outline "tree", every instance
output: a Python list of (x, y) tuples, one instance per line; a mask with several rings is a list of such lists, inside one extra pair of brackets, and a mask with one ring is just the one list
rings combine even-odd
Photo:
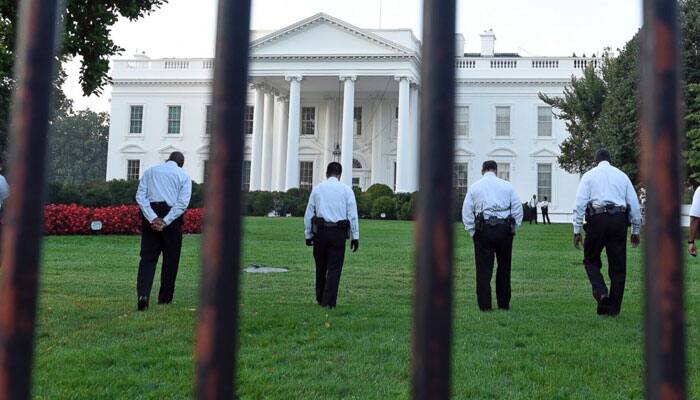
[(565, 121), (567, 129), (570, 134), (560, 145), (561, 154), (558, 159), (559, 165), (565, 170), (571, 173), (582, 173), (591, 168), (595, 150), (600, 141), (598, 137), (598, 122), (607, 94), (607, 87), (599, 72), (592, 66), (587, 66), (581, 78), (573, 77), (570, 85), (564, 89), (564, 97), (551, 97), (543, 93), (539, 94), (540, 99), (552, 107), (557, 118)]
[(69, 112), (58, 112), (52, 123), (49, 148), (49, 180), (53, 182), (72, 183), (78, 183), (96, 180), (101, 180), (105, 178), (109, 127), (109, 115), (105, 113), (98, 113), (88, 110), (74, 112), (70, 109)]
[(689, 84), (688, 94), (687, 113), (686, 117), (688, 146), (686, 156), (687, 160), (688, 178), (691, 183), (695, 183), (700, 182), (700, 84)]
[(640, 75), (639, 63), (640, 51), (640, 35), (638, 32), (624, 47), (615, 58), (609, 58), (603, 69), (603, 76), (608, 88), (608, 94), (603, 106), (599, 122), (599, 135), (601, 147), (605, 147), (610, 151), (614, 165), (630, 176), (631, 181), (636, 185), (639, 181), (639, 171), (638, 162), (639, 158), (640, 106), (640, 93), (639, 89)]
[(687, 131), (687, 147), (684, 154), (687, 161), (687, 168), (688, 184), (696, 187), (700, 182), (700, 0), (684, 0), (680, 2), (682, 19), (681, 24), (684, 37), (683, 44), (683, 57), (686, 76), (686, 115), (685, 119)]
[[(98, 94), (110, 81), (108, 74), (110, 58), (124, 51), (110, 39), (110, 30), (120, 17), (136, 20), (152, 12), (165, 4), (168, 0), (66, 0), (67, 7), (63, 17), (65, 27), (61, 53), (58, 60), (64, 62), (75, 57), (81, 57), (81, 69), (80, 82), (85, 95)], [(13, 69), (15, 58), (16, 31), (17, 27), (18, 0), (0, 0), (0, 158), (4, 159), (6, 151), (7, 131), (10, 100), (14, 86)], [(59, 78), (56, 85), (58, 91), (62, 82)]]

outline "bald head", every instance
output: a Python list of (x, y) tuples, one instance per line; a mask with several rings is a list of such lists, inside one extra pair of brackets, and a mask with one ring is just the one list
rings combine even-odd
[(173, 161), (181, 168), (183, 167), (185, 159), (183, 154), (178, 151), (176, 151), (171, 153), (168, 159), (168, 161)]

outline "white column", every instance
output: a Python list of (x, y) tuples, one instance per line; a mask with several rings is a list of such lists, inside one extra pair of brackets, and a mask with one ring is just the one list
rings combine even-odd
[(276, 121), (277, 121), (277, 132), (275, 136), (276, 141), (275, 146), (275, 150), (273, 158), (275, 171), (274, 178), (273, 190), (278, 191), (285, 191), (285, 172), (287, 151), (288, 109), (288, 98), (285, 96), (279, 96), (277, 99), (277, 105), (278, 109)]
[(299, 187), (299, 142), (301, 123), (301, 76), (290, 76), (285, 78), (290, 84), (289, 112), (288, 127), (286, 171), (285, 186), (285, 191), (290, 189)]
[(411, 129), (409, 149), (410, 153), (409, 162), (410, 173), (409, 180), (409, 185), (410, 193), (419, 190), (419, 176), (420, 144), (419, 129), (420, 101), (419, 92), (417, 84), (413, 85), (411, 85), (410, 100), (410, 105), (411, 113), (410, 117), (411, 121)]
[(255, 100), (253, 126), (252, 148), (251, 161), (250, 184), (250, 191), (259, 191), (261, 187), (262, 148), (263, 149), (262, 145), (264, 104), (264, 91), (262, 85), (255, 85)]
[(376, 103), (376, 110), (374, 118), (374, 132), (372, 136), (372, 149), (371, 184), (382, 183), (383, 170), (384, 166), (382, 162), (383, 158), (383, 145), (386, 133), (392, 130), (385, 125), (385, 103), (379, 98)]
[(333, 121), (334, 101), (333, 97), (327, 97), (325, 100), (325, 126), (323, 140), (323, 164), (322, 169), (323, 171), (332, 160), (333, 162), (333, 152), (335, 148), (335, 134)]
[(396, 77), (396, 80), (399, 81), (399, 98), (398, 105), (399, 109), (398, 122), (397, 153), (397, 172), (396, 193), (411, 192), (410, 181), (410, 140), (409, 136), (411, 131), (409, 114), (410, 106), (410, 80), (406, 77)]
[(265, 94), (264, 103), (263, 133), (262, 148), (261, 184), (261, 191), (271, 191), (272, 187), (272, 165), (273, 147), (274, 125), (274, 101), (275, 95), (272, 91), (269, 91)]
[(340, 79), (344, 84), (343, 116), (342, 125), (341, 158), (341, 163), (343, 171), (341, 179), (341, 182), (352, 187), (352, 171), (353, 149), (353, 130), (354, 108), (354, 96), (356, 76), (341, 76)]

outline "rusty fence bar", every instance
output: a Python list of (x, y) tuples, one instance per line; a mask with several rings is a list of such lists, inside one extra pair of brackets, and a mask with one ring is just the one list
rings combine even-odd
[(678, 5), (676, 0), (644, 0), (645, 15), (642, 54), (642, 118), (641, 131), (642, 153), (642, 171), (644, 184), (648, 189), (647, 221), (645, 231), (646, 337), (646, 398), (651, 399), (685, 399), (687, 395), (686, 388), (686, 367), (683, 286), (683, 261), (681, 245), (680, 210), (681, 177), (680, 168), (681, 99), (680, 80), (680, 37), (678, 17)]
[(413, 399), (448, 399), (450, 394), (450, 378), (452, 319), (453, 253), (453, 178), (455, 75), (454, 64), (455, 54), (456, 0), (424, 0), (423, 29), (422, 82), (420, 140), (420, 189), (416, 218), (416, 256), (417, 266), (415, 288), (415, 312), (413, 346)]
[(239, 286), (242, 236), (242, 209), (243, 203), (242, 182), (244, 109), (246, 104), (248, 69), (248, 52), (251, 0), (219, 0), (215, 76), (213, 96), (214, 112), (214, 131), (212, 148), (213, 164), (207, 185), (206, 214), (203, 241), (203, 278), (201, 292), (201, 307), (197, 341), (197, 398), (202, 399), (233, 399), (236, 392), (236, 364), (237, 336), (239, 316)]
[(56, 65), (58, 26), (58, 15), (62, 2), (55, 0), (22, 0), (20, 4), (15, 71), (16, 87), (13, 98), (10, 129), (10, 179), (13, 191), (4, 220), (0, 285), (0, 399), (29, 399), (31, 394), (33, 348), (38, 290), (38, 282), (43, 226), (43, 191), (45, 180), (47, 137), (51, 105), (51, 97)]

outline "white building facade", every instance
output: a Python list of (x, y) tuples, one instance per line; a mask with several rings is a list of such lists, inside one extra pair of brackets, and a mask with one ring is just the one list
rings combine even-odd
[[(344, 183), (366, 189), (374, 183), (386, 184), (398, 192), (418, 191), (419, 117), (421, 56), (420, 43), (410, 30), (365, 30), (321, 13), (280, 30), (262, 35), (253, 32), (250, 60), (250, 86), (244, 131), (245, 141), (244, 189), (282, 192), (292, 188), (310, 188), (325, 179), (325, 166), (332, 161), (342, 162)], [(495, 34), (487, 31), (481, 35), (481, 54), (464, 54), (464, 37), (457, 35), (456, 83), (455, 189), (461, 196), (479, 176), (483, 160), (497, 160), (501, 177), (512, 182), (524, 202), (534, 194), (549, 198), (551, 219), (569, 222), (579, 178), (560, 169), (556, 162), (560, 144), (568, 135), (564, 123), (553, 118), (552, 110), (537, 97), (540, 92), (559, 97), (573, 76), (581, 76), (583, 67), (598, 60), (581, 58), (534, 58), (495, 53)], [(212, 59), (152, 59), (140, 55), (132, 60), (113, 61), (113, 89), (107, 172), (107, 179), (138, 179), (145, 169), (165, 160), (171, 151), (182, 151), (186, 158), (185, 168), (196, 182), (204, 182), (210, 152), (212, 79), (214, 63)]]

